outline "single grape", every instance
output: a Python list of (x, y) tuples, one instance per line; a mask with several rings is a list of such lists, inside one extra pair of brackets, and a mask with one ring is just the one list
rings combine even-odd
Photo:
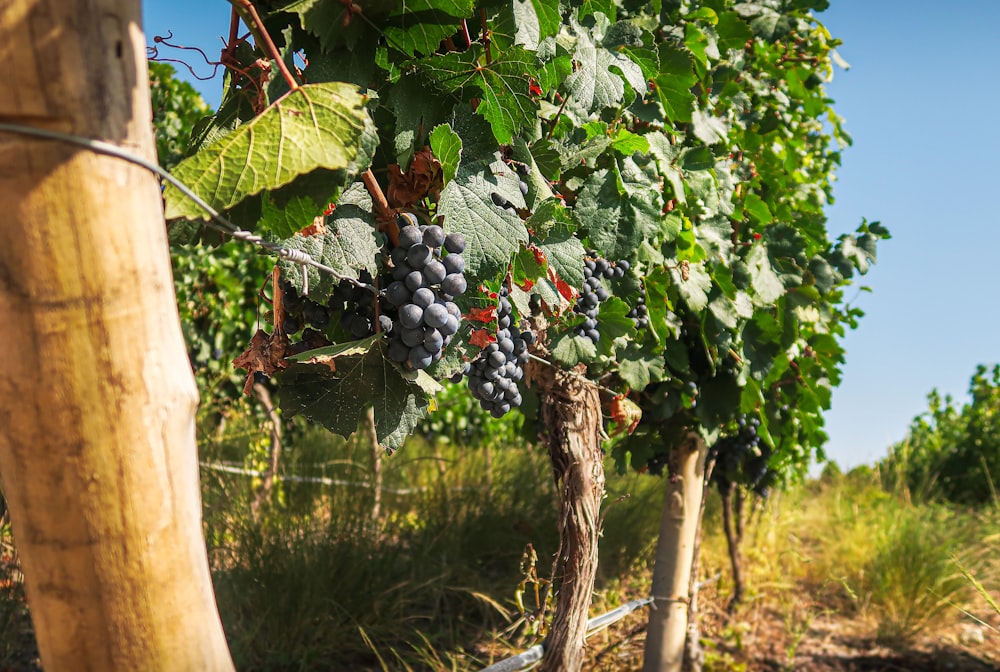
[(450, 253), (455, 254), (460, 254), (466, 250), (466, 240), (462, 234), (454, 232), (446, 235), (444, 243), (444, 249)]
[(436, 303), (427, 307), (423, 314), (423, 322), (428, 326), (435, 328), (440, 328), (448, 321), (449, 314), (444, 304)]
[(423, 343), (424, 337), (424, 333), (423, 328), (420, 327), (410, 328), (405, 327), (400, 330), (400, 339), (405, 345), (411, 348)]
[(401, 340), (393, 340), (389, 342), (388, 353), (389, 358), (398, 363), (402, 363), (406, 361), (409, 356), (410, 348), (405, 345)]
[(430, 225), (423, 231), (423, 243), (431, 248), (438, 248), (442, 246), (446, 238), (444, 231), (439, 225)]
[(464, 293), (467, 288), (467, 282), (463, 275), (456, 273), (448, 274), (441, 284), (441, 288), (444, 293), (454, 296), (458, 296)]
[(399, 309), (399, 318), (400, 322), (404, 327), (413, 328), (420, 326), (425, 312), (418, 306), (414, 304), (406, 304)]
[(399, 242), (399, 247), (407, 251), (415, 245), (422, 241), (423, 235), (417, 226), (405, 226), (400, 228), (398, 240)]
[(414, 270), (406, 275), (404, 281), (407, 288), (414, 292), (420, 288), (425, 287), (426, 283), (423, 275), (419, 270)]
[(426, 369), (433, 362), (433, 355), (422, 345), (418, 345), (410, 350), (408, 361), (414, 369)]
[(422, 269), (431, 258), (432, 255), (431, 250), (427, 245), (420, 243), (409, 248), (407, 255), (407, 262), (413, 269)]
[(386, 299), (393, 305), (398, 307), (406, 303), (410, 300), (412, 293), (404, 282), (398, 280), (391, 283), (386, 290)]
[(443, 262), (442, 262), (447, 274), (459, 274), (464, 272), (466, 266), (464, 257), (457, 253), (452, 253), (444, 257)]
[(423, 267), (423, 272), (425, 280), (428, 285), (433, 285), (441, 283), (448, 273), (446, 264), (436, 260), (431, 260)]
[(412, 297), (412, 302), (421, 308), (425, 309), (435, 302), (434, 292), (430, 289), (426, 287), (421, 287), (414, 291)]
[(393, 329), (393, 320), (388, 316), (382, 313), (378, 319), (380, 328), (383, 333), (391, 333)]

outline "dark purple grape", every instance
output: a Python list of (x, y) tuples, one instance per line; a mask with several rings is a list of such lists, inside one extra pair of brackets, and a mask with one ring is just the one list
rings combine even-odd
[(444, 293), (454, 296), (458, 296), (464, 293), (467, 288), (467, 282), (463, 275), (459, 273), (454, 273), (447, 275), (441, 284), (441, 288)]
[(427, 245), (420, 243), (409, 248), (407, 255), (407, 262), (413, 269), (422, 269), (431, 258), (432, 254), (430, 249)]
[(398, 307), (408, 302), (413, 294), (403, 281), (395, 281), (390, 284), (386, 290), (386, 299), (393, 305)]
[(400, 331), (400, 340), (407, 346), (412, 348), (424, 342), (424, 332), (422, 327), (410, 328), (403, 327)]
[(435, 328), (440, 328), (448, 321), (449, 314), (444, 304), (436, 303), (427, 307), (423, 314), (423, 320), (426, 325)]
[(393, 321), (388, 315), (381, 314), (378, 319), (380, 328), (383, 333), (391, 333), (393, 329)]
[(424, 287), (426, 284), (423, 274), (418, 270), (414, 270), (407, 274), (404, 281), (407, 288), (414, 292), (418, 289)]
[(455, 254), (460, 254), (466, 250), (466, 240), (462, 234), (454, 232), (446, 235), (444, 243), (444, 249), (450, 253)]
[(423, 235), (417, 226), (404, 226), (400, 228), (398, 239), (400, 247), (406, 250), (419, 243), (422, 241)]
[(422, 345), (418, 345), (410, 350), (408, 361), (414, 369), (426, 369), (432, 363), (433, 355)]
[(396, 362), (401, 363), (405, 362), (409, 356), (410, 348), (405, 345), (401, 340), (391, 340), (388, 346), (388, 354), (389, 358)]
[(434, 292), (430, 289), (426, 287), (422, 287), (413, 292), (412, 298), (412, 302), (424, 310), (435, 302)]
[(441, 283), (445, 278), (448, 272), (446, 264), (437, 260), (431, 260), (423, 267), (423, 272), (425, 280), (429, 285), (433, 285)]
[(445, 269), (448, 274), (463, 273), (466, 265), (464, 258), (460, 254), (452, 253), (445, 257), (442, 262)]
[(414, 304), (408, 304), (401, 307), (399, 311), (399, 318), (400, 322), (404, 327), (413, 328), (420, 326), (425, 312), (418, 306)]
[(423, 243), (431, 248), (438, 248), (442, 246), (446, 238), (443, 230), (440, 226), (434, 225), (430, 225), (423, 231)]

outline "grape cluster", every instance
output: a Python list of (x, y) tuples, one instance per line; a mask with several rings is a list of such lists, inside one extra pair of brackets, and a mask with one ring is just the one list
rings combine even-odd
[(391, 252), (393, 281), (386, 287), (385, 296), (388, 303), (396, 309), (397, 318), (391, 321), (388, 349), (388, 354), (391, 359), (413, 369), (425, 369), (442, 357), (443, 351), (459, 328), (461, 311), (452, 300), (466, 291), (465, 262), (462, 254), (467, 246), (464, 237), (457, 233), (446, 234), (439, 225), (419, 225), (414, 215), (404, 212), (397, 220), (399, 227), (398, 245)]
[(535, 334), (529, 330), (522, 331), (513, 323), (512, 308), (507, 288), (501, 288), (498, 301), (496, 342), (488, 344), (466, 370), (470, 390), (474, 398), (478, 399), (482, 408), (491, 413), (492, 417), (500, 418), (513, 408), (519, 407), (523, 401), (516, 383), (523, 378), (523, 366), (528, 360), (528, 348), (535, 340)]
[[(365, 338), (375, 333), (374, 305), (377, 297), (370, 291), (346, 280), (342, 280), (334, 289), (328, 303), (331, 308), (341, 313), (338, 322), (340, 327), (355, 339)], [(359, 275), (359, 281), (370, 285), (373, 281), (368, 271), (362, 271)], [(386, 330), (391, 327), (391, 320), (381, 314), (379, 318), (382, 330)]]
[(756, 416), (740, 416), (737, 422), (737, 433), (719, 439), (710, 451), (709, 459), (715, 459), (715, 466), (712, 473), (712, 479), (720, 493), (725, 496), (730, 493), (735, 485), (744, 485), (762, 497), (766, 497), (775, 477), (768, 465), (772, 450), (769, 445), (761, 442), (757, 432), (761, 420)]
[(621, 279), (630, 266), (628, 260), (622, 260), (614, 264), (599, 257), (595, 251), (587, 251), (589, 258), (584, 261), (584, 284), (574, 306), (574, 311), (584, 316), (585, 320), (576, 330), (576, 335), (588, 338), (596, 345), (600, 339), (598, 318), (600, 303), (608, 299), (611, 294), (603, 283), (603, 279)]
[(627, 316), (632, 319), (636, 329), (647, 328), (649, 324), (648, 311), (646, 304), (646, 296), (645, 289), (641, 287), (637, 303), (635, 307), (631, 309)]

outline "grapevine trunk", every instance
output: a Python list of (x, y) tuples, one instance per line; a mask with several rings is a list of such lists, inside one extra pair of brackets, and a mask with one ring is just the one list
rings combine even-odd
[(548, 450), (559, 495), (560, 520), (560, 551), (556, 559), (554, 574), (559, 582), (555, 611), (546, 645), (546, 652), (540, 670), (544, 672), (573, 672), (581, 669), (585, 658), (586, 627), (597, 566), (601, 500), (604, 494), (603, 456), (600, 444), (602, 416), (597, 388), (579, 377), (552, 367), (535, 367), (532, 376), (542, 401), (539, 412), (539, 425), (542, 429), (542, 439)]

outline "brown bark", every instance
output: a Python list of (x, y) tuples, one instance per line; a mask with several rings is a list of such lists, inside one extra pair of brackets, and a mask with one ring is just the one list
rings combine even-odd
[[(150, 173), (123, 161), (59, 143), (0, 133), (0, 277), (0, 476), (9, 507), (43, 666), (49, 670), (232, 670), (232, 665), (214, 599), (201, 524), (199, 478), (194, 426), (197, 392), (186, 354), (174, 298), (159, 186)], [(139, 0), (6, 0), (0, 10), (0, 59), (8, 68), (0, 84), (0, 120), (109, 141), (155, 161)]]
[(697, 433), (691, 432), (672, 448), (665, 491), (665, 498), (652, 581), (652, 594), (655, 600), (650, 615), (644, 655), (644, 672), (679, 672), (683, 667), (687, 631), (691, 573), (704, 488), (707, 449), (703, 440)]
[(574, 672), (581, 669), (585, 658), (586, 629), (597, 567), (600, 506), (604, 493), (603, 455), (600, 444), (602, 418), (597, 388), (580, 377), (552, 367), (535, 365), (531, 370), (531, 376), (540, 396), (539, 422), (541, 438), (549, 453), (559, 496), (560, 518), (560, 550), (553, 573), (559, 582), (554, 617), (546, 643), (546, 651), (540, 668), (542, 672)]

